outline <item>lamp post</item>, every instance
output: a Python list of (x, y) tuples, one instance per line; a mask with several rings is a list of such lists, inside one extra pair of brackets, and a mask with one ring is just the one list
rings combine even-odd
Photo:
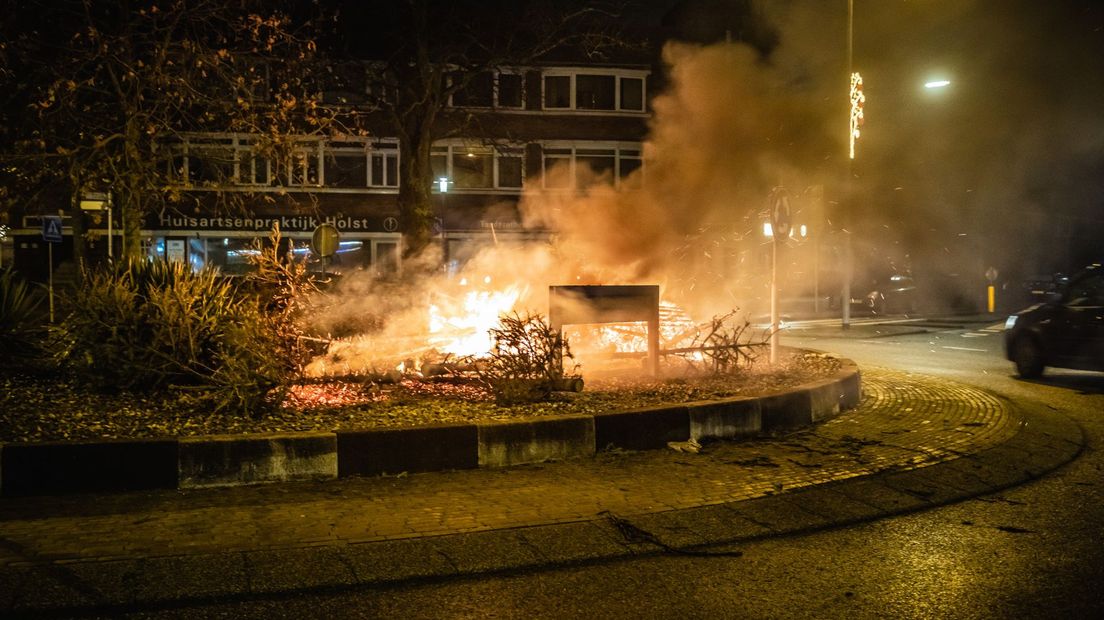
[(848, 148), (847, 178), (845, 186), (842, 226), (844, 233), (844, 248), (841, 299), (841, 328), (848, 331), (850, 323), (851, 282), (853, 278), (852, 218), (853, 204), (852, 190), (853, 168), (855, 156), (855, 143), (860, 134), (860, 128), (863, 122), (865, 99), (862, 76), (853, 70), (853, 0), (848, 0), (847, 41), (847, 63), (849, 79)]

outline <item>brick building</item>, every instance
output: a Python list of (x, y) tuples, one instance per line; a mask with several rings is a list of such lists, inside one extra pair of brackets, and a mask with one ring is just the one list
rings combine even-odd
[[(333, 138), (316, 135), (294, 136), (292, 153), (277, 160), (256, 155), (257, 135), (208, 133), (181, 134), (163, 142), (165, 184), (183, 196), (175, 205), (147, 215), (141, 227), (143, 251), (151, 257), (186, 262), (197, 268), (210, 265), (230, 274), (246, 271), (253, 240), (266, 236), (276, 222), (297, 253), (307, 254), (313, 231), (322, 223), (332, 224), (340, 234), (340, 247), (326, 266), (330, 270), (370, 269), (382, 274), (402, 270), (397, 201), (401, 181), (398, 139), (390, 134), (380, 112), (369, 107), (370, 81), (349, 80), (342, 89), (321, 93), (323, 105), (337, 106), (364, 119), (368, 135)], [(581, 65), (559, 64), (480, 74), (452, 96), (442, 121), (452, 137), (434, 141), (431, 154), (436, 237), (450, 266), (457, 266), (483, 242), (543, 240), (549, 231), (524, 227), (518, 217), (518, 203), (524, 191), (571, 192), (585, 169), (604, 174), (616, 185), (641, 181), (643, 164), (643, 140), (647, 130), (650, 68), (642, 65)], [(7, 234), (16, 268), (35, 279), (44, 281), (47, 249), (41, 234), (41, 216), (16, 211)], [(81, 211), (91, 261), (104, 260), (109, 255), (107, 209)], [(64, 215), (62, 242), (53, 248), (55, 268), (73, 259), (72, 215)], [(111, 212), (113, 254), (120, 255), (121, 228), (118, 209)], [(553, 166), (562, 166), (563, 174), (545, 176)], [(238, 207), (232, 210), (221, 208), (233, 197)], [(72, 213), (63, 197), (57, 210)], [(323, 268), (315, 258), (312, 269)]]

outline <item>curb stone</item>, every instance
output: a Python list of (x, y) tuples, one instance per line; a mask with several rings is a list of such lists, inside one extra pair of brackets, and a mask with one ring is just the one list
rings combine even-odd
[(229, 486), (405, 472), (421, 472), (518, 465), (548, 460), (591, 456), (610, 447), (634, 450), (661, 448), (673, 441), (746, 437), (818, 423), (858, 404), (861, 394), (861, 373), (853, 361), (840, 358), (841, 367), (835, 376), (757, 398), (732, 398), (589, 415), (552, 416), (475, 424), (449, 424), (404, 428), (302, 433), (274, 433), (121, 440), (0, 444), (0, 496), (48, 495), (69, 493)]
[[(28, 562), (0, 568), (0, 591), (10, 599), (8, 611), (26, 617), (108, 616), (236, 601), (276, 591), (284, 597), (434, 583), (449, 579), (600, 564), (626, 558), (676, 554), (737, 556), (740, 545), (762, 539), (799, 535), (914, 512), (989, 494), (1041, 477), (1075, 459), (1084, 450), (1084, 434), (1074, 421), (1044, 406), (1014, 407), (1007, 400), (990, 394), (1006, 413), (999, 442), (982, 444), (930, 464), (914, 464), (908, 461), (880, 471), (804, 486), (782, 488), (766, 496), (714, 502), (674, 509), (643, 503), (615, 515), (599, 511), (580, 518), (487, 529), (456, 529), (440, 534), (414, 534), (369, 541), (303, 542), (293, 547), (255, 547), (192, 553), (182, 550), (169, 555), (118, 554), (84, 558), (27, 554), (14, 542), (3, 549), (24, 556)], [(40, 593), (48, 587), (50, 595), (42, 599), (18, 596), (29, 588)], [(294, 565), (298, 578), (281, 570)]]

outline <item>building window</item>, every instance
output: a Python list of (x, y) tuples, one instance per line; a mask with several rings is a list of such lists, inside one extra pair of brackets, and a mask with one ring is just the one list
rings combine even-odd
[(644, 111), (644, 98), (643, 94), (644, 80), (641, 78), (630, 78), (622, 77), (620, 80), (620, 109), (624, 110), (639, 111)]
[(623, 148), (619, 150), (617, 173), (618, 186), (629, 189), (638, 189), (642, 187), (643, 183), (643, 173), (634, 174), (643, 167), (643, 161), (640, 149), (627, 149)]
[(371, 153), (371, 164), (369, 184), (372, 187), (381, 187), (394, 188), (399, 186), (398, 169), (398, 154), (397, 145), (380, 145)]
[[(234, 137), (189, 136), (177, 140), (167, 141), (165, 145), (169, 154), (167, 161), (167, 178), (169, 183), (194, 187), (226, 187), (239, 182), (242, 175), (239, 170), (244, 153), (248, 153), (251, 146), (246, 142), (241, 142)], [(253, 161), (246, 160), (251, 166)]]
[[(452, 93), (450, 104), (457, 107), (500, 108), (523, 108), (523, 80), (520, 74), (485, 71), (470, 77), (467, 84)], [(456, 84), (464, 78), (464, 74), (457, 72), (449, 73), (449, 85)]]
[(381, 142), (371, 143), (366, 140), (348, 140), (326, 143), (323, 175), (325, 187), (340, 188), (390, 188), (398, 186), (398, 157), (397, 144), (389, 142)]
[(523, 175), (524, 165), (522, 148), (509, 147), (494, 147), (483, 145), (451, 144), (443, 144), (432, 147), (430, 161), (434, 185), (442, 178), (448, 178), (449, 188), (458, 190), (497, 189), (520, 190), (523, 185)]
[(544, 107), (547, 109), (570, 109), (572, 105), (571, 88), (572, 76), (546, 76), (544, 79)]
[(576, 108), (580, 109), (601, 110), (615, 110), (615, 103), (616, 80), (613, 75), (577, 75), (576, 80)]
[(286, 162), (281, 168), (282, 178), (277, 179), (287, 186), (316, 186), (320, 184), (321, 155), (322, 151), (320, 140), (297, 142)]
[(524, 104), (523, 79), (522, 75), (518, 74), (504, 73), (498, 73), (497, 101), (498, 107), (503, 108), (522, 108)]
[(348, 142), (328, 143), (325, 154), (324, 179), (324, 186), (338, 188), (363, 188), (369, 186), (368, 173), (368, 164), (369, 152), (366, 143)]
[[(452, 93), (452, 105), (462, 107), (480, 107), (489, 108), (493, 106), (494, 92), (494, 74), (490, 72), (481, 72), (467, 77), (467, 84)], [(457, 84), (466, 77), (460, 72), (455, 72), (450, 75), (450, 84)]]
[(269, 159), (256, 151), (251, 142), (247, 142), (241, 145), (245, 147), (238, 150), (239, 162), (238, 183), (245, 185), (268, 185), (271, 179), (270, 164)]
[(257, 136), (221, 136), (192, 135), (163, 143), (168, 183), (193, 188), (226, 189), (279, 185), (286, 187), (308, 186), (335, 189), (397, 188), (399, 184), (399, 157), (397, 140), (375, 140), (352, 138), (327, 142), (319, 138), (298, 138), (289, 152), (274, 161), (265, 154)]
[(497, 179), (496, 186), (502, 188), (515, 188), (520, 189), (523, 185), (523, 152), (519, 149), (503, 149), (499, 154), (497, 158)]
[(645, 112), (645, 83), (647, 72), (640, 70), (584, 70), (574, 71), (553, 69), (546, 72), (543, 77), (543, 107), (547, 110), (569, 110)]
[(579, 189), (596, 180), (605, 180), (616, 186), (626, 188), (639, 188), (641, 184), (641, 172), (643, 164), (640, 143), (546, 143), (543, 149), (543, 187), (547, 189)]
[(453, 149), (451, 154), (452, 178), (454, 186), (458, 189), (480, 189), (493, 187), (493, 177), (494, 157), (492, 149), (485, 147), (469, 147), (461, 149)]
[(573, 163), (574, 152), (572, 148), (545, 148), (543, 155), (543, 179), (544, 187), (548, 189), (568, 189), (572, 187)]

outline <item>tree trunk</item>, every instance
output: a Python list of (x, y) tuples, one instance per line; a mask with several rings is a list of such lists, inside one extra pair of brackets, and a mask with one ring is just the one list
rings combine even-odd
[(125, 191), (120, 198), (121, 209), (120, 214), (123, 239), (122, 244), (122, 258), (127, 259), (136, 259), (141, 257), (141, 230), (144, 214), (141, 204), (131, 192)]
[(141, 146), (141, 133), (136, 115), (127, 120), (124, 149), (124, 159), (127, 173), (123, 176), (125, 187), (121, 188), (123, 195), (120, 201), (122, 208), (121, 214), (123, 238), (123, 257), (129, 259), (137, 259), (141, 257), (141, 229), (146, 215), (142, 192), (148, 191), (142, 174), (136, 171), (142, 170), (144, 164)]
[(85, 271), (88, 267), (88, 253), (86, 239), (86, 230), (83, 211), (80, 206), (81, 195), (78, 183), (73, 183), (70, 210), (70, 216), (73, 246), (73, 256), (77, 269), (78, 277), (82, 278)]
[(432, 178), (432, 169), (430, 163), (430, 154), (431, 140), (428, 132), (416, 131), (407, 133), (411, 138), (400, 142), (400, 167), (402, 174), (398, 198), (400, 229), (403, 235), (403, 258), (417, 257), (432, 243), (437, 212), (434, 208), (431, 190)]

